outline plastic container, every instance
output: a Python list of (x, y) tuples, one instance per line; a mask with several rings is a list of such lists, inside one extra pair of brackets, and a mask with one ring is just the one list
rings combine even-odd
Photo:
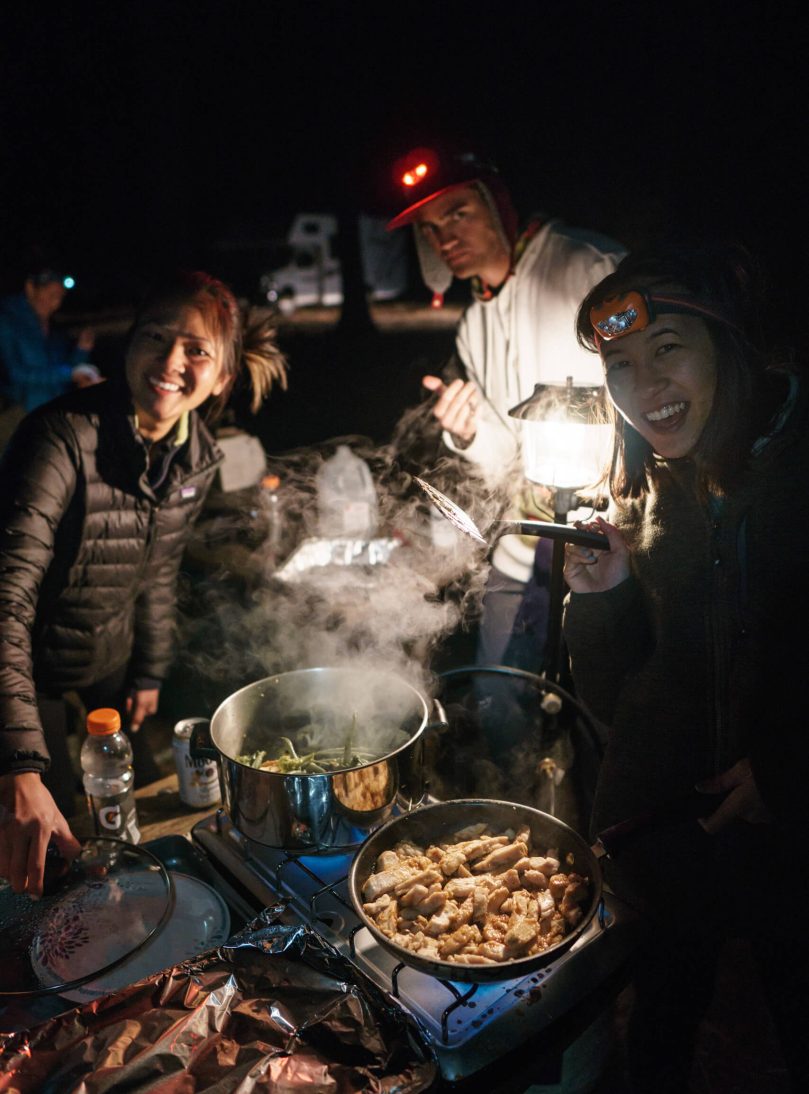
[(86, 722), (87, 734), (81, 750), (81, 766), (83, 774), (83, 784), (90, 812), (94, 819), (97, 835), (111, 836), (133, 843), (138, 843), (140, 839), (134, 795), (134, 776), (131, 744), (121, 729), (121, 720), (117, 711), (110, 708), (99, 708), (88, 713)]
[(377, 497), (371, 473), (366, 462), (354, 454), (347, 445), (339, 445), (333, 456), (322, 464), (317, 473), (316, 480), (319, 522), (318, 527), (320, 536), (328, 538), (341, 538), (372, 539), (376, 532), (378, 517)]

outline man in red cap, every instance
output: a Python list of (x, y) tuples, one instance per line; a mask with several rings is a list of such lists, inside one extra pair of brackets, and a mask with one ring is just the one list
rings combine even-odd
[[(436, 395), (433, 410), (447, 446), (475, 463), (488, 481), (514, 499), (510, 516), (526, 516), (517, 421), (507, 412), (532, 394), (536, 384), (564, 384), (569, 376), (575, 385), (600, 386), (604, 381), (599, 361), (579, 346), (575, 334), (576, 310), (589, 289), (614, 269), (624, 250), (613, 241), (547, 218), (533, 217), (521, 230), (511, 197), (496, 169), (473, 154), (423, 148), (408, 153), (394, 167), (395, 183), (406, 204), (388, 225), (389, 231), (412, 223), (423, 277), (438, 307), (454, 276), (470, 282), (473, 299), (462, 317), (455, 342), (467, 378), (448, 382), (429, 374), (421, 382)], [(478, 664), (508, 664), (531, 671), (540, 670), (547, 628), (547, 570), (550, 564), (550, 543), (508, 535), (498, 541), (487, 585), (477, 653)]]

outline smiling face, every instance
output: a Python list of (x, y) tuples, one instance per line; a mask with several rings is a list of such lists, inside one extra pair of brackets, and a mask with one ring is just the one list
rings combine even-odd
[(149, 440), (158, 440), (169, 432), (184, 412), (197, 408), (210, 397), (222, 393), (226, 383), (223, 365), (223, 347), (206, 325), (202, 314), (196, 307), (189, 305), (144, 318), (134, 331), (126, 356), (126, 376), (137, 412), (139, 432)]
[(656, 454), (667, 459), (682, 458), (692, 453), (703, 432), (713, 406), (717, 377), (716, 351), (706, 323), (698, 317), (689, 315), (662, 315), (644, 330), (603, 343), (601, 351), (609, 394), (617, 410), (652, 447)]
[(498, 286), (506, 279), (510, 266), (510, 253), (496, 224), (491, 210), (476, 188), (471, 186), (457, 188), (438, 196), (420, 209), (416, 218), (417, 229), (457, 278), (466, 279), (477, 276), (490, 285)]

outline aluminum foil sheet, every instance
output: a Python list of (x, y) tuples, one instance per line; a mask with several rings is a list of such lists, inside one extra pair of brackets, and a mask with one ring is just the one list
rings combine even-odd
[(288, 582), (305, 582), (315, 578), (319, 581), (331, 570), (336, 570), (338, 579), (342, 579), (346, 567), (355, 568), (351, 578), (356, 581), (356, 572), (386, 564), (399, 544), (399, 540), (392, 538), (376, 538), (368, 540), (347, 538), (311, 538), (303, 541), (274, 574), (276, 578)]
[(352, 1094), (361, 1090), (381, 1094), (416, 1094), (432, 1087), (439, 1071), (416, 1026), (400, 1008), (307, 927), (281, 924), (282, 904), (266, 910), (219, 949), (20, 1033), (0, 1034), (0, 1091), (21, 1094), (50, 1091), (66, 1094), (96, 1094), (124, 1090), (132, 1094), (248, 1094), (252, 1091), (317, 1094)]

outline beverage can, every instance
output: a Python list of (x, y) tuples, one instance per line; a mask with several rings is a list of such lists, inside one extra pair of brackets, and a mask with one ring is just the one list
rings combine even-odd
[(194, 725), (207, 722), (207, 718), (186, 718), (175, 724), (172, 743), (179, 786), (179, 797), (182, 802), (192, 808), (203, 808), (219, 803), (221, 795), (218, 768), (215, 759), (193, 759), (190, 753), (190, 738)]

